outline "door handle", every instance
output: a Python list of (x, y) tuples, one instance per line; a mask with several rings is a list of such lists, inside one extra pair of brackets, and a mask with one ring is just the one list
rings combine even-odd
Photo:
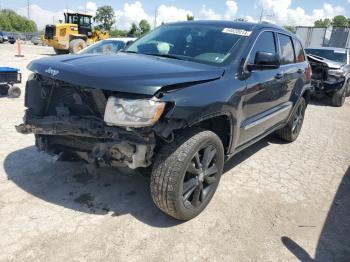
[(304, 73), (304, 70), (300, 68), (300, 69), (297, 70), (297, 73), (302, 74)]
[(282, 79), (283, 77), (283, 73), (277, 73), (275, 76), (276, 79)]

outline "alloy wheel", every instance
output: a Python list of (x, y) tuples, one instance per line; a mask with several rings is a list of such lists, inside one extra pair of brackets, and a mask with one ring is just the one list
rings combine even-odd
[(298, 107), (294, 116), (293, 121), (292, 128), (292, 132), (293, 134), (297, 134), (300, 130), (302, 126), (304, 117), (304, 113), (305, 109), (302, 103), (298, 105)]
[(186, 208), (197, 208), (203, 204), (208, 196), (209, 198), (213, 190), (215, 192), (215, 184), (218, 183), (219, 177), (218, 179), (219, 171), (216, 163), (217, 157), (217, 152), (216, 148), (212, 145), (208, 145), (196, 152), (188, 166), (183, 182), (183, 189), (182, 193), (183, 203)]

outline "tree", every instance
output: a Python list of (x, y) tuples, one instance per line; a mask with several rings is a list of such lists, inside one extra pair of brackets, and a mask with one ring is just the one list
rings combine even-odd
[(135, 23), (132, 23), (131, 29), (129, 30), (128, 35), (132, 36), (136, 36), (136, 37), (140, 35), (139, 29)]
[(111, 37), (127, 37), (128, 35), (128, 31), (121, 30), (115, 29), (116, 30), (111, 30), (109, 34), (110, 34)]
[(320, 19), (315, 21), (314, 24), (315, 27), (323, 27), (327, 28), (331, 26), (331, 20), (327, 18), (325, 19)]
[(194, 16), (193, 16), (189, 14), (187, 14), (187, 21), (191, 21), (194, 20)]
[(346, 17), (342, 15), (337, 15), (339, 16), (335, 16), (332, 20), (332, 25), (337, 27), (341, 27), (348, 26), (348, 21)]
[(8, 9), (4, 9), (0, 11), (0, 29), (6, 31), (27, 32), (36, 32), (37, 30), (37, 26), (35, 22), (24, 17), (19, 15), (12, 10)]
[(139, 28), (140, 32), (142, 35), (150, 31), (151, 29), (151, 27), (147, 20), (143, 19), (139, 22)]
[(110, 30), (112, 26), (115, 22), (115, 14), (113, 9), (111, 6), (105, 5), (106, 6), (102, 6), (97, 9), (95, 19), (94, 17), (95, 22), (99, 23), (99, 25), (98, 26), (105, 29), (106, 30)]
[(293, 33), (296, 33), (296, 27), (292, 26), (284, 26), (285, 29)]

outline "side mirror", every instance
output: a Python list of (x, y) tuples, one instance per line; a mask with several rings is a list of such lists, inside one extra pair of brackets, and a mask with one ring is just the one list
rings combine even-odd
[(276, 69), (280, 67), (280, 58), (278, 54), (277, 53), (261, 52), (257, 52), (255, 56), (254, 63), (255, 64), (248, 64), (247, 66), (249, 71), (254, 70), (261, 70), (272, 69)]

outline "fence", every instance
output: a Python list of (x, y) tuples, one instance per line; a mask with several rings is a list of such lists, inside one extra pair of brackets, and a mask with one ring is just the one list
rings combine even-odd
[(336, 27), (328, 28), (306, 27), (297, 27), (296, 34), (299, 38), (304, 46), (305, 47), (333, 47), (346, 48), (350, 48), (350, 27)]
[(13, 36), (15, 39), (19, 39), (23, 41), (29, 41), (34, 37), (40, 36), (38, 32), (29, 33), (27, 32), (12, 32), (2, 31), (5, 35), (9, 36)]

